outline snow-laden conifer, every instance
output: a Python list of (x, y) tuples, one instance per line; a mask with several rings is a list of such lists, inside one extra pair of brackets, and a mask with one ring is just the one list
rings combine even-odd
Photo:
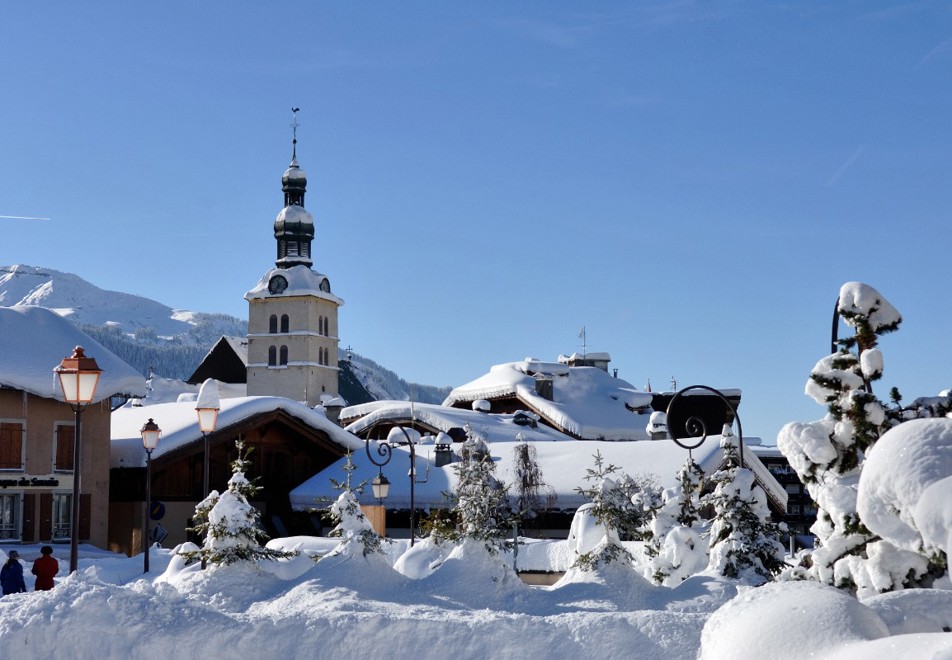
[(505, 548), (507, 538), (513, 522), (513, 515), (509, 501), (508, 488), (495, 477), (495, 465), (487, 445), (472, 429), (468, 429), (468, 439), (460, 450), (461, 460), (453, 466), (458, 478), (453, 511), (458, 525), (456, 538), (481, 542), (490, 554), (495, 554)]
[(675, 586), (692, 575), (706, 569), (708, 562), (708, 544), (702, 537), (703, 526), (700, 522), (699, 505), (699, 496), (704, 473), (694, 460), (689, 456), (678, 472), (678, 485), (665, 490), (662, 495), (663, 504), (655, 513), (650, 523), (651, 537), (645, 544), (645, 554), (649, 559), (645, 575), (660, 585)]
[(592, 549), (577, 555), (574, 565), (583, 570), (594, 570), (604, 565), (620, 562), (630, 565), (633, 557), (622, 544), (622, 540), (630, 540), (639, 536), (647, 521), (645, 510), (638, 499), (641, 490), (637, 482), (615, 465), (606, 463), (598, 450), (594, 456), (595, 466), (587, 469), (584, 479), (591, 483), (588, 488), (577, 487), (577, 492), (591, 500), (593, 506), (586, 510), (605, 531), (602, 540)]
[(361, 509), (357, 496), (363, 492), (366, 483), (352, 484), (351, 477), (356, 468), (352, 460), (352, 453), (348, 453), (343, 469), (346, 475), (344, 482), (331, 479), (332, 485), (341, 492), (337, 499), (327, 510), (335, 526), (328, 536), (341, 538), (341, 544), (333, 551), (332, 555), (384, 555), (383, 540), (377, 533)]
[(768, 581), (783, 568), (784, 548), (778, 539), (782, 530), (778, 524), (771, 522), (765, 493), (755, 482), (755, 477), (752, 471), (739, 467), (737, 440), (728, 426), (724, 426), (721, 443), (725, 456), (726, 466), (711, 476), (716, 486), (714, 492), (705, 497), (705, 502), (715, 510), (709, 533), (709, 570), (725, 576), (756, 582)]
[[(828, 414), (816, 423), (787, 423), (779, 433), (777, 443), (817, 504), (817, 520), (811, 530), (817, 538), (817, 548), (803, 559), (803, 565), (791, 572), (791, 577), (807, 577), (853, 591), (868, 593), (920, 585), (928, 562), (910, 553), (897, 552), (887, 541), (880, 541), (863, 523), (857, 509), (857, 492), (861, 472), (867, 453), (888, 429), (906, 420), (944, 410), (943, 401), (919, 401), (906, 410), (902, 409), (900, 395), (894, 387), (891, 392), (892, 406), (887, 406), (873, 392), (873, 383), (881, 378), (884, 366), (883, 354), (878, 347), (879, 336), (897, 330), (902, 320), (901, 315), (875, 288), (852, 281), (841, 286), (836, 311), (852, 329), (853, 334), (839, 340), (839, 351), (821, 359), (814, 368), (806, 387), (807, 394), (828, 408)], [(897, 576), (885, 589), (882, 574)]]
[[(220, 494), (214, 491), (197, 506), (195, 515), (203, 517), (197, 529), (206, 533), (203, 545), (197, 554), (206, 563), (227, 565), (247, 561), (252, 562), (262, 559), (274, 559), (291, 557), (297, 553), (275, 550), (261, 546), (269, 538), (260, 525), (260, 512), (248, 502), (260, 489), (246, 478), (246, 471), (250, 466), (248, 459), (249, 450), (245, 449), (244, 442), (239, 438), (236, 442), (238, 456), (232, 464), (233, 473), (226, 491)], [(182, 554), (190, 559), (196, 557), (193, 551)]]

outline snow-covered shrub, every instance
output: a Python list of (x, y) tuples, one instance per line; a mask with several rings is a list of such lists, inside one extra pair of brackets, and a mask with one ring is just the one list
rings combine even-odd
[(858, 582), (861, 597), (890, 590), (898, 584), (905, 586), (927, 586), (947, 569), (947, 557), (950, 549), (952, 514), (949, 504), (952, 493), (952, 418), (911, 420), (885, 433), (867, 459), (859, 480), (857, 508), (868, 528), (882, 538), (874, 551), (868, 550), (870, 565), (863, 575), (862, 583)]
[(585, 480), (592, 483), (588, 488), (577, 487), (576, 491), (591, 500), (592, 506), (587, 512), (605, 531), (602, 542), (590, 551), (577, 555), (574, 565), (584, 570), (594, 570), (600, 566), (620, 561), (631, 563), (632, 556), (621, 544), (622, 539), (631, 539), (639, 535), (647, 520), (643, 506), (633, 498), (642, 491), (636, 481), (616, 466), (605, 462), (599, 451), (594, 455), (595, 467), (586, 469)]
[(688, 577), (705, 569), (708, 563), (707, 544), (701, 536), (700, 516), (698, 511), (701, 482), (704, 475), (700, 467), (689, 455), (678, 474), (678, 485), (662, 493), (663, 504), (655, 512), (650, 524), (652, 537), (645, 545), (645, 553), (649, 560), (645, 575), (660, 585), (675, 586)]
[[(248, 501), (260, 490), (246, 478), (245, 472), (250, 465), (243, 441), (239, 438), (236, 442), (238, 457), (232, 464), (233, 472), (226, 491), (220, 494), (214, 491), (195, 509), (205, 517), (199, 527), (207, 532), (203, 545), (197, 554), (204, 562), (227, 565), (239, 562), (292, 557), (297, 554), (263, 547), (262, 543), (268, 539), (267, 534), (260, 528), (260, 513)], [(189, 559), (195, 558), (196, 553), (187, 551), (180, 554)]]
[(728, 577), (739, 578), (754, 582), (769, 580), (783, 568), (784, 546), (777, 540), (782, 530), (779, 525), (770, 521), (770, 515), (764, 491), (756, 485), (754, 472), (739, 467), (736, 437), (732, 435), (729, 427), (725, 426), (721, 443), (726, 459), (726, 467), (712, 475), (712, 481), (717, 484), (714, 491), (704, 499), (714, 510), (709, 535), (709, 570)]

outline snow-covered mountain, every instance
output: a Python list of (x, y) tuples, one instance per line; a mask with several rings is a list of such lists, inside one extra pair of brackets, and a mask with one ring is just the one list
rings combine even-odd
[(47, 307), (82, 327), (88, 325), (114, 328), (123, 334), (133, 336), (142, 342), (162, 340), (188, 344), (203, 345), (223, 335), (243, 335), (247, 333), (247, 322), (234, 317), (220, 314), (207, 314), (173, 308), (145, 297), (99, 288), (76, 275), (46, 268), (23, 265), (0, 266), (0, 306), (27, 305)]
[[(0, 306), (31, 305), (47, 307), (74, 322), (87, 333), (146, 376), (151, 372), (168, 378), (185, 379), (191, 375), (211, 346), (222, 336), (247, 336), (247, 321), (229, 315), (197, 312), (173, 308), (145, 297), (102, 289), (73, 274), (42, 267), (15, 265), (0, 267)], [(347, 388), (352, 404), (377, 399), (409, 399), (412, 386), (414, 400), (440, 404), (451, 389), (408, 383), (393, 372), (364, 357), (354, 354), (346, 370), (357, 382)]]

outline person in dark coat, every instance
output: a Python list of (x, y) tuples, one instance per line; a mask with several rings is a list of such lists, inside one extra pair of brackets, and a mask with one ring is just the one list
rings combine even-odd
[(19, 555), (17, 551), (11, 549), (7, 561), (0, 570), (0, 585), (3, 596), (14, 593), (26, 592), (26, 589), (23, 574), (23, 568), (19, 561)]
[(51, 590), (54, 585), (53, 579), (57, 574), (59, 570), (59, 566), (57, 560), (52, 557), (53, 549), (48, 545), (41, 548), (41, 557), (34, 561), (31, 572), (36, 575), (35, 590)]

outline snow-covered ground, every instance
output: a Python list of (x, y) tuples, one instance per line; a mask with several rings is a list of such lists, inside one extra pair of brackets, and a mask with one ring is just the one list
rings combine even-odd
[[(0, 597), (0, 656), (23, 658), (311, 658), (315, 657), (460, 658), (695, 658), (796, 658), (952, 658), (952, 634), (940, 631), (952, 625), (952, 590), (906, 590), (861, 602), (833, 588), (807, 582), (777, 583), (754, 589), (732, 580), (700, 574), (673, 589), (655, 586), (621, 566), (593, 573), (570, 572), (553, 587), (528, 587), (507, 571), (504, 561), (461, 552), (444, 559), (440, 567), (415, 580), (396, 570), (441, 553), (418, 542), (415, 562), (398, 561), (407, 549), (405, 541), (390, 545), (386, 556), (330, 555), (335, 540), (306, 538), (282, 539), (269, 545), (302, 550), (294, 559), (199, 569), (197, 565), (186, 566), (167, 549), (153, 549), (150, 575), (142, 576), (142, 556), (125, 558), (82, 545), (79, 573), (68, 577), (68, 547), (55, 548), (62, 568), (54, 590)], [(565, 542), (537, 544), (526, 555), (559, 557)], [(16, 546), (27, 569), (40, 546)]]

